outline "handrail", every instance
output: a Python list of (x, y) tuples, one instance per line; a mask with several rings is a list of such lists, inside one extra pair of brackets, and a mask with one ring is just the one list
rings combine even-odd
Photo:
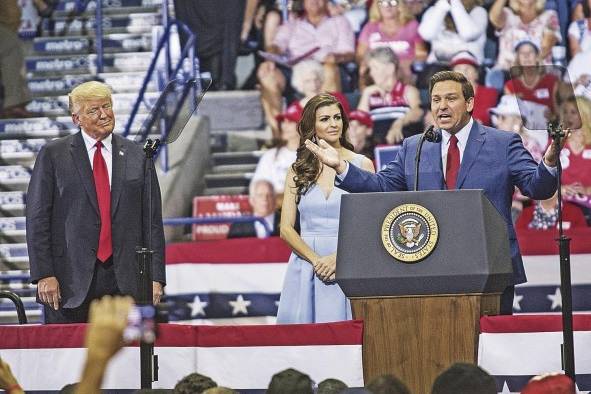
[(96, 0), (95, 17), (95, 48), (97, 56), (97, 64), (96, 62), (97, 70), (97, 74), (103, 73), (104, 67), (104, 61), (103, 38), (102, 10), (102, 0)]
[(267, 236), (269, 236), (272, 232), (268, 224), (263, 217), (248, 215), (250, 216), (232, 217), (226, 217), (220, 216), (203, 218), (189, 217), (171, 218), (167, 218), (163, 219), (163, 224), (170, 226), (175, 226), (191, 224), (207, 224), (226, 223), (230, 222), (237, 223), (243, 223), (258, 222), (262, 224), (265, 230)]
[[(95, 8), (95, 42), (97, 58), (97, 74), (102, 73), (104, 69), (104, 59), (103, 36), (102, 13), (102, 0), (95, 0), (96, 7)], [(74, 11), (76, 14), (80, 14), (84, 12), (87, 8), (89, 4), (90, 0), (76, 0), (75, 3)]]
[(27, 324), (27, 319), (24, 306), (19, 296), (11, 291), (0, 291), (0, 298), (6, 298), (11, 300), (14, 304), (17, 311), (18, 321), (19, 319), (19, 324)]
[(168, 45), (170, 37), (171, 30), (173, 26), (183, 30), (185, 34), (189, 37), (182, 50), (180, 57), (176, 66), (172, 71), (168, 64), (166, 68), (167, 76), (167, 80), (171, 80), (171, 76), (176, 76), (180, 70), (186, 57), (190, 58), (191, 66), (190, 78), (195, 78), (198, 72), (196, 66), (194, 48), (195, 36), (189, 28), (183, 23), (173, 18), (166, 26), (164, 33), (160, 39), (141, 87), (137, 98), (128, 119), (123, 135), (125, 138), (130, 134), (131, 127), (139, 109), (140, 104), (143, 102), (145, 93), (154, 73), (161, 52), (166, 44), (167, 48), (167, 56), (170, 56)]

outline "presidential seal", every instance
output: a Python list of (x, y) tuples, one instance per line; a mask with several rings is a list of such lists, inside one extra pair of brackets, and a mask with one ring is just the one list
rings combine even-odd
[(403, 204), (390, 211), (383, 221), (381, 235), (383, 244), (387, 251), (395, 258), (400, 261), (407, 263), (413, 263), (421, 261), (429, 255), (435, 248), (438, 238), (438, 226), (435, 218), (431, 212), (421, 205), (413, 204)]

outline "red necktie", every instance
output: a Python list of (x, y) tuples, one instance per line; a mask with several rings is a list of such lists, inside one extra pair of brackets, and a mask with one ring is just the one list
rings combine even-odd
[(459, 149), (457, 144), (458, 140), (456, 136), (452, 135), (450, 139), (449, 144), (447, 156), (446, 171), (446, 183), (447, 189), (456, 189), (456, 185), (457, 177), (459, 171), (460, 165), (460, 154)]
[(96, 149), (93, 160), (93, 172), (98, 204), (99, 208), (101, 223), (98, 252), (97, 253), (97, 259), (105, 263), (112, 254), (112, 240), (111, 217), (111, 201), (109, 179), (107, 167), (101, 151), (103, 145), (100, 141), (96, 143)]

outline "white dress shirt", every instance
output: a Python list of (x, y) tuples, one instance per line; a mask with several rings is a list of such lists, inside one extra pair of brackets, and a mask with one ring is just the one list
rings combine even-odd
[(275, 214), (274, 212), (263, 218), (266, 223), (268, 227), (270, 232), (268, 234), (263, 224), (259, 221), (255, 221), (254, 223), (255, 231), (256, 229), (257, 238), (264, 238), (269, 237), (274, 230), (274, 226)]
[[(457, 145), (459, 150), (460, 156), (460, 165), (461, 165), (464, 153), (470, 133), (472, 127), (474, 122), (472, 118), (470, 118), (469, 122), (459, 131), (455, 134), (458, 141)], [(446, 177), (446, 171), (447, 157), (451, 135), (448, 131), (442, 129), (441, 155), (442, 157), (442, 167), (444, 178)]]
[[(101, 152), (106, 164), (109, 178), (109, 184), (111, 187), (112, 181), (112, 134), (109, 134), (105, 139), (101, 141), (103, 145)], [(90, 162), (91, 167), (93, 169), (94, 155), (97, 149), (95, 145), (98, 142), (83, 131), (81, 132), (88, 154)]]

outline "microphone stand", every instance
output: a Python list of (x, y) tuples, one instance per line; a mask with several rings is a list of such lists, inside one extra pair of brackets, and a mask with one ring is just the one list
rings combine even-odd
[[(152, 259), (154, 251), (152, 249), (152, 185), (153, 167), (152, 162), (154, 155), (160, 144), (160, 139), (153, 140), (147, 139), (143, 149), (145, 153), (144, 172), (146, 174), (147, 202), (147, 239), (144, 241), (146, 246), (136, 249), (136, 257), (139, 267), (139, 304), (148, 305), (153, 305), (152, 268)], [(157, 356), (154, 353), (154, 344), (145, 342), (143, 338), (140, 338), (140, 372), (141, 388), (152, 389), (152, 382), (157, 380), (158, 362)]]
[[(557, 165), (557, 194), (558, 202), (557, 217), (559, 233), (556, 239), (559, 249), (560, 266), (562, 307), (563, 340), (562, 351), (562, 365), (566, 375), (575, 381), (575, 363), (574, 350), (573, 327), (572, 296), (572, 292), (570, 262), (570, 238), (564, 235), (562, 217), (562, 195), (561, 190), (562, 172), (562, 168), (560, 160), (560, 152), (558, 152)], [(547, 129), (549, 135), (555, 143), (560, 144), (567, 134), (562, 130), (562, 125), (555, 125), (549, 122)]]
[(441, 139), (441, 134), (435, 130), (433, 125), (430, 125), (424, 132), (420, 137), (417, 147), (415, 158), (415, 175), (413, 191), (418, 191), (419, 181), (419, 169), (421, 153), (423, 144), (425, 140), (431, 142), (439, 142)]

